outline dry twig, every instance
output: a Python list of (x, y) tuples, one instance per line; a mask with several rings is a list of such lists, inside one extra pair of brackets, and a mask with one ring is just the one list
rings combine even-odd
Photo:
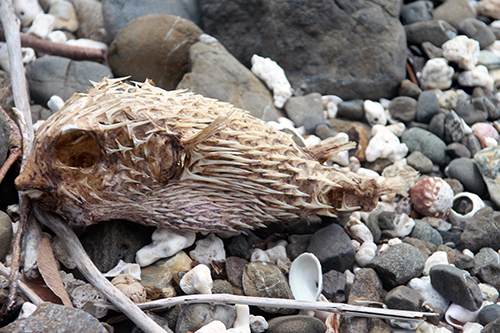
[(65, 249), (75, 263), (78, 269), (93, 286), (102, 293), (121, 311), (146, 333), (165, 333), (165, 331), (141, 310), (134, 303), (107, 280), (96, 267), (88, 256), (75, 233), (73, 231), (60, 216), (43, 210), (34, 205), (33, 210), (38, 220), (52, 230), (61, 240)]
[(15, 161), (22, 155), (22, 137), (18, 127), (14, 121), (10, 117), (0, 105), (0, 110), (4, 115), (9, 125), (10, 130), (9, 147), (10, 150), (8, 158), (4, 163), (0, 171), (0, 183), (2, 182), (6, 174)]
[[(38, 305), (44, 302), (35, 292), (24, 283), (21, 281), (19, 281), (19, 288), (30, 300), (33, 304)], [(9, 278), (10, 274), (10, 270), (7, 266), (6, 268), (0, 261), (0, 275), (4, 276), (5, 278)]]

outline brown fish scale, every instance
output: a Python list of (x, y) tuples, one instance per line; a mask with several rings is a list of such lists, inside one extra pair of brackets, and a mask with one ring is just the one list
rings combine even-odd
[(264, 223), (280, 220), (287, 221), (304, 215), (315, 214), (332, 216), (339, 211), (370, 210), (374, 208), (381, 194), (400, 189), (394, 181), (383, 184), (340, 169), (319, 164), (334, 154), (353, 146), (333, 139), (315, 147), (300, 149), (290, 137), (233, 106), (184, 91), (166, 91), (155, 87), (148, 81), (131, 86), (118, 79), (113, 80), (104, 78), (85, 94), (74, 95), (62, 109), (47, 120), (38, 134), (24, 170), (16, 181), (19, 191), (26, 191), (42, 208), (59, 213), (67, 219), (87, 225), (110, 219), (121, 218), (148, 225), (196, 231), (212, 231), (239, 230), (264, 226)]

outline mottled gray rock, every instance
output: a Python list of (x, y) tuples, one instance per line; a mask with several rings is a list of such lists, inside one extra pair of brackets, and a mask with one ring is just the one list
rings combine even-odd
[(409, 236), (418, 239), (429, 242), (437, 246), (441, 245), (443, 242), (441, 236), (437, 230), (427, 223), (420, 220), (415, 220), (415, 225), (412, 231)]
[(408, 123), (414, 120), (416, 114), (417, 106), (417, 100), (411, 97), (405, 96), (399, 96), (393, 99), (392, 99), (389, 105), (388, 109), (391, 115), (394, 119), (399, 120), (403, 122)]
[(52, 95), (58, 95), (64, 100), (68, 99), (75, 93), (86, 93), (88, 89), (92, 86), (90, 81), (98, 82), (104, 76), (112, 77), (112, 73), (107, 66), (91, 61), (76, 61), (57, 56), (51, 56), (47, 55), (37, 59), (26, 68), (26, 76), (29, 86), (31, 98), (38, 104), (46, 105)]
[(449, 177), (454, 178), (460, 181), (466, 191), (474, 193), (480, 196), (484, 196), (487, 192), (486, 185), (475, 162), (469, 158), (457, 158), (450, 162), (450, 163), (445, 170), (445, 174)]
[(432, 11), (434, 8), (434, 4), (430, 1), (424, 1), (418, 0), (420, 1), (415, 1), (402, 6), (400, 14), (402, 22), (405, 24), (410, 24), (423, 21), (427, 21), (432, 20)]
[(82, 310), (46, 302), (39, 305), (33, 314), (27, 318), (19, 319), (8, 325), (0, 329), (0, 333), (25, 333), (29, 332), (46, 333), (62, 332), (83, 333), (107, 333), (107, 331), (95, 317)]
[(466, 146), (460, 143), (456, 142), (453, 142), (447, 145), (445, 150), (447, 155), (448, 156), (452, 159), (461, 158), (469, 158), (470, 160), (471, 154), (470, 152)]
[(243, 289), (242, 278), (244, 268), (249, 262), (246, 260), (235, 256), (231, 256), (226, 258), (226, 263), (225, 265), (228, 281), (238, 288)]
[(398, 286), (388, 292), (385, 298), (385, 303), (389, 308), (394, 309), (413, 311), (422, 311), (422, 308), (424, 301), (423, 297), (416, 291), (406, 286)]
[(279, 116), (273, 103), (273, 98), (267, 87), (248, 69), (244, 66), (233, 56), (216, 40), (204, 34), (200, 41), (192, 45), (189, 49), (189, 59), (187, 72), (177, 86), (177, 89), (188, 89), (204, 96), (217, 99), (221, 101), (227, 102), (250, 112), (253, 116), (264, 120), (265, 121), (276, 120)]
[(434, 20), (442, 20), (447, 22), (452, 25), (455, 29), (459, 29), (460, 24), (464, 19), (471, 18), (475, 18), (475, 14), (467, 0), (448, 0), (443, 2), (440, 6), (436, 7), (432, 13)]
[(35, 123), (39, 120), (45, 120), (53, 114), (51, 110), (40, 105), (36, 104), (35, 105), (31, 105), (30, 108), (32, 119), (33, 124)]
[(348, 303), (351, 304), (360, 304), (357, 302), (367, 302), (365, 301), (382, 302), (383, 300), (382, 293), (383, 289), (381, 280), (377, 274), (373, 269), (369, 268), (361, 268), (356, 272), (353, 284), (349, 292)]
[(493, 286), (494, 287), (498, 290), (500, 290), (500, 264), (488, 263), (479, 268), (477, 275), (481, 280), (482, 281)]
[(288, 99), (284, 106), (287, 115), (294, 123), (298, 127), (302, 126), (304, 117), (314, 115), (319, 115), (323, 116), (324, 108), (320, 93), (313, 93), (303, 96), (293, 96)]
[(330, 124), (320, 124), (316, 127), (315, 132), (315, 134), (323, 140), (333, 137), (335, 137), (338, 133), (338, 132), (332, 129)]
[(312, 115), (306, 115), (303, 119), (303, 125), (306, 132), (310, 134), (314, 134), (316, 132), (316, 128), (320, 125), (322, 125), (331, 126), (330, 122), (321, 114), (316, 114)]
[(451, 111), (445, 116), (444, 123), (444, 142), (448, 144), (455, 142), (459, 142), (464, 136), (464, 131), (462, 127), (462, 122), (459, 116), (453, 111)]
[(376, 256), (368, 266), (373, 268), (380, 277), (384, 285), (387, 289), (391, 289), (395, 287), (406, 283), (413, 278), (421, 275), (425, 264), (425, 258), (421, 252), (415, 247), (406, 243), (401, 243), (393, 246)]
[(344, 274), (335, 270), (332, 270), (327, 273), (323, 274), (323, 285), (322, 294), (328, 299), (332, 302), (345, 302), (346, 298), (346, 283), (347, 279)]
[(129, 22), (138, 17), (150, 14), (165, 14), (179, 16), (188, 20), (192, 21), (196, 24), (201, 27), (201, 10), (199, 6), (199, 2), (195, 0), (141, 0), (129, 1), (123, 0), (104, 0), (102, 3), (102, 10), (104, 19), (104, 23), (108, 37), (108, 41), (111, 42), (122, 28)]
[(414, 99), (418, 99), (418, 97), (422, 91), (418, 85), (407, 79), (404, 79), (401, 83), (401, 84), (398, 91), (400, 97), (401, 96), (405, 96), (410, 97)]
[(117, 35), (109, 47), (107, 59), (116, 76), (131, 76), (131, 80), (142, 82), (147, 78), (152, 79), (155, 85), (167, 90), (174, 90), (188, 69), (188, 53), (191, 45), (197, 42), (203, 31), (191, 21), (173, 15), (153, 14), (139, 17), (128, 23)]
[(473, 269), (471, 273), (474, 275), (478, 274), (480, 268), (488, 264), (500, 264), (500, 255), (493, 249), (489, 247), (484, 247), (475, 255), (474, 260), (475, 258), (475, 264)]
[(488, 113), (486, 111), (480, 110), (475, 109), (474, 105), (470, 101), (463, 98), (459, 98), (456, 106), (454, 110), (457, 114), (459, 116), (470, 126), (477, 122), (485, 122), (488, 117)]
[(324, 333), (326, 329), (325, 324), (320, 320), (314, 317), (303, 315), (297, 315), (293, 316), (285, 316), (277, 317), (272, 319), (268, 321), (269, 327), (267, 331), (266, 329), (266, 333), (287, 333), (291, 332), (298, 333)]
[(479, 323), (484, 326), (492, 322), (498, 318), (500, 318), (500, 305), (496, 304), (490, 304), (485, 306), (479, 311), (478, 316)]
[(307, 248), (307, 252), (313, 253), (321, 261), (323, 272), (327, 272), (333, 269), (342, 272), (347, 269), (351, 269), (354, 263), (355, 250), (348, 236), (340, 225), (334, 223), (327, 227), (321, 229), (314, 233)]
[(416, 120), (419, 122), (427, 123), (431, 120), (433, 116), (440, 112), (440, 108), (439, 101), (435, 92), (431, 90), (428, 90), (421, 93), (418, 99), (416, 107)]
[(334, 94), (348, 100), (357, 98), (378, 100), (382, 96), (393, 96), (397, 91), (399, 84), (405, 77), (406, 48), (404, 30), (399, 20), (400, 2), (385, 0), (377, 1), (363, 0), (356, 2), (337, 2), (325, 0), (309, 0), (297, 2), (264, 0), (260, 1), (226, 0), (202, 0), (204, 31), (220, 40), (223, 45), (245, 65), (249, 67), (251, 55), (256, 54), (273, 59), (284, 69), (294, 89), (307, 93)]
[(465, 308), (470, 311), (475, 311), (479, 309), (483, 301), (483, 297), (480, 289), (477, 283), (470, 275), (467, 271), (458, 268), (450, 265), (434, 265), (429, 272), (432, 286), (445, 298)]
[(429, 158), (435, 163), (441, 165), (445, 164), (446, 160), (446, 156), (445, 151), (446, 145), (439, 137), (432, 133), (426, 130), (419, 128), (415, 127), (409, 129), (404, 132), (401, 138), (401, 142), (406, 144), (408, 148), (410, 153), (416, 151), (420, 151)]
[(106, 43), (107, 39), (106, 31), (104, 25), (104, 20), (102, 10), (102, 3), (97, 0), (69, 0), (74, 6), (77, 16), (79, 24), (77, 31), (77, 36), (80, 38), (84, 38)]
[[(245, 266), (242, 277), (243, 289), (247, 296), (282, 298), (292, 299), (294, 298), (286, 278), (277, 266), (272, 263), (266, 262), (252, 262)], [(293, 314), (295, 310), (291, 309), (268, 307), (258, 307), (268, 313)]]
[(291, 235), (288, 239), (288, 244), (286, 247), (288, 257), (293, 261), (293, 260), (301, 254), (305, 252), (306, 252), (308, 246), (312, 235)]
[(353, 99), (355, 100), (344, 101), (340, 102), (337, 107), (338, 107), (337, 117), (344, 117), (351, 120), (364, 120), (365, 114), (363, 104), (364, 101), (361, 99)]
[(0, 210), (0, 261), (3, 261), (8, 251), (10, 246), (13, 233), (12, 222), (8, 214), (7, 214)]
[(426, 156), (420, 152), (419, 151), (415, 151), (413, 152), (407, 156), (407, 164), (412, 167), (416, 170), (422, 173), (427, 173), (431, 172), (433, 168), (433, 164), (431, 160)]
[(441, 20), (433, 20), (429, 21), (424, 21), (411, 24), (404, 26), (407, 38), (408, 44), (416, 45), (420, 45), (424, 42), (429, 42), (436, 46), (440, 47), (444, 43), (449, 40), (457, 36), (457, 32), (455, 28), (451, 25), (445, 21)]
[(470, 272), (474, 270), (475, 264), (475, 258), (465, 255), (461, 252), (456, 249), (449, 247), (445, 245), (439, 245), (436, 251), (443, 251), (447, 253), (449, 263), (455, 265), (457, 268), (469, 271)]
[(219, 320), (227, 327), (232, 327), (236, 316), (236, 310), (234, 306), (222, 304), (214, 304), (201, 303), (197, 304), (188, 304), (178, 316), (175, 332), (180, 333), (194, 332), (203, 326), (215, 320)]
[(496, 212), (490, 207), (486, 206), (475, 213), (471, 219), (467, 222), (466, 227), (460, 237), (460, 239), (464, 246), (474, 252), (478, 252), (482, 247), (490, 247), (498, 251), (500, 248), (500, 242), (498, 241), (500, 238), (500, 212)]
[(483, 149), (482, 148), (480, 141), (474, 134), (470, 134), (464, 139), (466, 147), (468, 148), (471, 153), (472, 158), (477, 152), (478, 152)]
[(500, 318), (497, 318), (497, 319), (492, 322), (491, 322), (485, 326), (484, 327), (481, 331), (481, 333), (495, 333), (500, 332)]
[(466, 35), (470, 38), (478, 41), (481, 49), (483, 49), (487, 47), (495, 42), (496, 38), (492, 30), (483, 22), (473, 17), (468, 17), (463, 20), (459, 25), (458, 29), (459, 33)]

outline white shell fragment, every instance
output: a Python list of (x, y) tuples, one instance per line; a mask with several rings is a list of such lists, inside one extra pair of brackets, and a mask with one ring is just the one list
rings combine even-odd
[(252, 251), (252, 253), (250, 259), (251, 262), (261, 261), (264, 262), (269, 262), (271, 261), (268, 255), (264, 250), (257, 248)]
[(226, 255), (223, 242), (220, 238), (211, 233), (209, 236), (203, 239), (196, 241), (196, 248), (190, 252), (190, 257), (195, 260), (203, 264), (210, 264), (211, 261), (218, 261), (226, 259)]
[(294, 298), (301, 301), (316, 301), (321, 293), (323, 284), (322, 275), (322, 268), (318, 259), (314, 254), (305, 252), (298, 256), (292, 263), (289, 275), (289, 282)]
[(377, 246), (375, 243), (371, 242), (364, 242), (356, 253), (355, 256), (355, 260), (358, 265), (362, 267), (364, 267), (372, 261), (377, 254)]
[(448, 265), (449, 265), (448, 256), (446, 252), (442, 251), (436, 251), (430, 256), (426, 260), (423, 272), (424, 275), (429, 275), (430, 269), (434, 266), (439, 264)]
[(373, 236), (371, 232), (367, 226), (364, 223), (357, 219), (351, 216), (347, 224), (346, 223), (346, 227), (351, 233), (364, 242), (372, 242), (373, 244)]
[(118, 264), (112, 269), (103, 275), (106, 277), (115, 277), (121, 275), (129, 275), (136, 279), (137, 280), (141, 280), (141, 270), (139, 265), (135, 263), (127, 263), (122, 260), (120, 260)]
[(250, 310), (248, 305), (244, 304), (237, 304), (235, 305), (236, 311), (236, 318), (232, 328), (229, 329), (225, 332), (230, 333), (251, 333), (250, 326)]
[(28, 318), (37, 308), (38, 307), (34, 304), (30, 302), (24, 302), (17, 318), (18, 319)]
[(421, 77), (423, 81), (423, 85), (428, 89), (447, 89), (451, 87), (454, 70), (448, 63), (445, 58), (434, 58), (428, 60), (425, 64), (423, 68), (421, 73)]
[(146, 291), (143, 285), (138, 282), (135, 278), (130, 275), (120, 275), (115, 277), (111, 282), (114, 286), (135, 303), (142, 303), (146, 301)]
[(252, 66), (251, 70), (255, 75), (266, 83), (267, 87), (273, 91), (274, 105), (278, 108), (282, 108), (287, 100), (292, 96), (292, 89), (283, 69), (274, 61), (269, 58), (264, 58), (254, 54), (251, 59)]
[(225, 324), (218, 320), (215, 320), (195, 331), (195, 333), (224, 333), (226, 332), (226, 328)]
[(196, 238), (196, 233), (192, 232), (179, 231), (163, 228), (158, 228), (152, 235), (153, 243), (146, 246), (139, 250), (136, 254), (136, 262), (142, 267), (150, 265), (159, 259), (169, 257), (175, 254), (181, 250), (190, 246), (193, 244)]
[(57, 30), (50, 32), (47, 36), (47, 40), (51, 41), (52, 42), (64, 44), (68, 40), (66, 36), (63, 31)]
[(408, 151), (406, 144), (400, 142), (399, 138), (393, 133), (384, 126), (380, 125), (374, 125), (372, 128), (372, 137), (370, 140), (365, 152), (367, 161), (372, 162), (379, 158), (387, 158), (394, 162), (401, 159), (407, 155)]
[(449, 214), (449, 218), (453, 225), (458, 226), (464, 228), (467, 221), (479, 210), (485, 206), (484, 202), (477, 194), (469, 192), (462, 192), (454, 196), (453, 201), (455, 202), (456, 200), (464, 197), (469, 199), (472, 204), (472, 210), (465, 214), (461, 214), (452, 209), (451, 209)]
[(448, 307), (450, 303), (447, 299), (442, 296), (439, 292), (432, 287), (429, 276), (424, 276), (420, 278), (414, 278), (409, 281), (408, 286), (419, 293), (424, 299), (424, 306), (428, 305), (435, 309), (442, 310), (440, 311), (445, 312)]
[(480, 65), (468, 71), (464, 71), (459, 74), (457, 78), (460, 85), (466, 86), (473, 87), (477, 86), (485, 88), (486, 90), (493, 91), (494, 89), (494, 80), (489, 75), (488, 69), (484, 65)]
[(211, 277), (210, 269), (205, 264), (200, 264), (195, 267), (185, 274), (182, 278), (179, 284), (180, 288), (187, 294), (211, 294), (212, 292), (213, 281)]
[(450, 61), (457, 63), (461, 68), (468, 70), (472, 70), (476, 65), (478, 61), (480, 48), (479, 46), (479, 42), (464, 35), (460, 35), (451, 39), (444, 43), (441, 47), (443, 50), (443, 57)]
[(472, 312), (453, 302), (449, 307), (445, 314), (445, 319), (449, 324), (458, 329), (462, 329), (465, 323), (477, 321), (478, 314), (479, 310)]
[(57, 112), (64, 104), (64, 100), (59, 96), (57, 95), (52, 95), (47, 103), (47, 105), (53, 113)]
[(27, 34), (35, 36), (42, 39), (45, 39), (49, 33), (53, 31), (55, 19), (54, 15), (48, 14), (37, 15), (31, 26), (27, 32)]
[(369, 124), (373, 126), (377, 124), (385, 126), (387, 122), (387, 118), (386, 117), (384, 108), (382, 104), (380, 103), (369, 100), (365, 100), (363, 103), (363, 106), (365, 113), (366, 118)]
[[(349, 164), (349, 154), (348, 150), (344, 150), (328, 160), (328, 163), (336, 163), (340, 165), (341, 166), (348, 166)], [(335, 137), (336, 138), (343, 138), (345, 143), (349, 142), (349, 138), (347, 134), (343, 132), (339, 132)]]
[(415, 225), (415, 221), (406, 214), (402, 213), (403, 214), (397, 214), (393, 221), (394, 227), (394, 229), (388, 230), (384, 230), (385, 233), (391, 237), (404, 237), (409, 235), (412, 231)]
[(38, 15), (43, 14), (43, 10), (39, 4), (37, 0), (13, 0), (13, 5), (15, 14), (19, 17), (23, 26), (29, 26), (31, 23)]

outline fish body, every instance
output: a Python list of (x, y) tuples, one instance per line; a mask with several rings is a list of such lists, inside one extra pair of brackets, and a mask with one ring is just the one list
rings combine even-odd
[(279, 131), (234, 106), (185, 91), (166, 91), (156, 87), (150, 81), (129, 85), (122, 79), (104, 79), (94, 84), (87, 94), (76, 94), (40, 127), (24, 169), (15, 181), (20, 193), (27, 194), (41, 208), (58, 213), (68, 220), (85, 225), (89, 225), (112, 219), (124, 219), (147, 225), (191, 231), (222, 232), (264, 227), (267, 222), (287, 221), (310, 214), (334, 216), (337, 212), (359, 210), (369, 211), (375, 207), (381, 194), (393, 191), (395, 183), (381, 183), (341, 169), (324, 165), (325, 160), (339, 152), (354, 147), (349, 143), (329, 139), (316, 147), (299, 148), (289, 135)]

